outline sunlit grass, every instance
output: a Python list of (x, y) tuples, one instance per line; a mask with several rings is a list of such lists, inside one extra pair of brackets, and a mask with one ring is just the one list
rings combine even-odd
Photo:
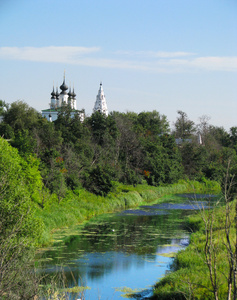
[[(76, 190), (74, 194), (71, 190), (59, 204), (53, 194), (50, 199), (43, 209), (38, 207), (35, 215), (42, 220), (44, 225), (44, 232), (39, 244), (42, 245), (46, 245), (53, 241), (51, 233), (56, 229), (60, 228), (69, 227), (83, 222), (93, 217), (101, 214), (114, 212), (137, 207), (148, 203), (150, 204), (165, 200), (164, 195), (169, 196), (173, 194), (189, 192), (203, 193), (208, 191), (211, 192), (219, 192), (220, 188), (217, 183), (207, 182), (203, 183), (191, 181), (182, 181), (176, 184), (159, 187), (155, 187), (144, 184), (133, 186), (125, 185), (118, 183), (114, 183), (114, 190), (105, 197), (94, 195), (83, 189)], [(172, 201), (176, 201), (175, 197), (172, 195)], [(59, 241), (62, 238), (58, 237)]]
[(129, 287), (118, 287), (120, 288), (115, 288), (115, 291), (123, 293), (121, 296), (125, 298), (133, 298), (132, 296), (142, 291), (142, 289), (133, 289)]
[[(206, 237), (204, 233), (204, 223), (199, 213), (195, 215), (190, 215), (187, 220), (187, 227), (196, 232), (191, 235), (190, 245), (184, 250), (177, 253), (173, 266), (173, 272), (167, 275), (156, 284), (154, 291), (154, 299), (202, 299), (214, 299), (212, 289), (209, 273), (205, 260), (204, 249), (205, 249)], [(227, 299), (227, 277), (229, 272), (228, 265), (228, 254), (224, 243), (225, 239), (225, 218), (223, 218), (223, 210), (226, 208), (220, 207), (214, 210), (213, 243), (215, 245), (215, 249), (218, 286), (219, 286), (219, 299)], [(234, 228), (230, 229), (231, 235), (231, 239), (234, 244), (235, 235)], [(234, 211), (235, 205), (233, 205), (230, 214), (230, 218), (234, 221)], [(204, 214), (208, 215), (209, 211), (205, 211)]]

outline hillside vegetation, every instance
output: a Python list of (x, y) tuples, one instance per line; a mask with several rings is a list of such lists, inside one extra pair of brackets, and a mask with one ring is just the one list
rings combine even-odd
[[(172, 132), (166, 117), (157, 112), (125, 113), (113, 112), (107, 117), (98, 113), (93, 114), (82, 123), (78, 117), (70, 119), (70, 110), (66, 105), (60, 112), (57, 121), (49, 122), (24, 102), (18, 101), (9, 105), (1, 100), (0, 110), (3, 120), (0, 124), (0, 181), (1, 189), (0, 194), (1, 224), (0, 228), (1, 238), (0, 297), (7, 299), (29, 299), (37, 294), (38, 284), (36, 275), (29, 272), (35, 248), (49, 243), (51, 231), (64, 226), (69, 226), (99, 214), (139, 205), (144, 201), (152, 201), (166, 194), (189, 191), (194, 187), (196, 191), (207, 190), (218, 190), (219, 186), (230, 190), (231, 200), (235, 195), (235, 178), (237, 162), (236, 148), (237, 144), (237, 127), (231, 128), (228, 134), (224, 129), (207, 124), (206, 118), (202, 118), (200, 124), (195, 125), (184, 112), (179, 111), (177, 120)], [(226, 177), (226, 169), (232, 179), (232, 184), (223, 181)], [(196, 141), (200, 132), (204, 143), (200, 144)], [(181, 139), (181, 143), (177, 145), (175, 138)], [(20, 272), (27, 274), (27, 276), (19, 276)]]

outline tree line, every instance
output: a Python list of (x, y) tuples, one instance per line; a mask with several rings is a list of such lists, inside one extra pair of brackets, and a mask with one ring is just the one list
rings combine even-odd
[[(58, 119), (52, 123), (45, 119), (34, 109), (20, 100), (10, 104), (0, 101), (0, 113), (3, 119), (0, 125), (0, 135), (10, 143), (13, 147), (18, 149), (20, 155), (27, 160), (36, 159), (43, 181), (44, 188), (57, 195), (58, 203), (62, 200), (68, 190), (74, 190), (83, 187), (89, 191), (98, 195), (105, 195), (113, 189), (113, 182), (118, 181), (125, 184), (134, 185), (146, 181), (149, 185), (156, 186), (174, 183), (181, 179), (188, 179), (202, 181), (206, 179), (221, 181), (229, 159), (231, 159), (233, 169), (237, 160), (236, 152), (237, 146), (237, 127), (232, 127), (228, 133), (224, 128), (210, 125), (208, 116), (201, 117), (198, 125), (190, 120), (185, 112), (179, 111), (173, 129), (171, 129), (167, 117), (156, 111), (136, 113), (132, 112), (123, 113), (117, 112), (111, 112), (108, 117), (98, 112), (91, 115), (81, 122), (79, 116), (70, 117), (70, 107), (66, 106), (58, 113)], [(44, 206), (43, 201), (39, 201), (39, 205)], [(197, 142), (200, 135), (202, 143)]]

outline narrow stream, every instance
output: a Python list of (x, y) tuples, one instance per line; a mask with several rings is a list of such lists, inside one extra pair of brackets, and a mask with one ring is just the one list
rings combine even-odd
[(188, 245), (189, 237), (189, 232), (184, 229), (184, 217), (191, 213), (202, 206), (206, 206), (205, 195), (198, 195), (198, 200), (193, 200), (193, 195), (186, 194), (173, 196), (165, 203), (148, 206), (142, 206), (138, 209), (128, 210), (115, 214), (108, 214), (93, 218), (87, 223), (62, 231), (54, 235), (55, 242), (53, 247), (44, 252), (43, 268), (39, 271), (54, 275), (59, 270), (63, 270), (69, 284), (72, 288), (76, 284), (91, 288), (84, 291), (84, 296), (86, 300), (107, 299), (121, 299), (125, 287), (137, 291), (146, 290), (145, 294), (151, 293), (151, 286), (168, 271), (173, 260), (173, 254), (179, 250), (184, 248)]

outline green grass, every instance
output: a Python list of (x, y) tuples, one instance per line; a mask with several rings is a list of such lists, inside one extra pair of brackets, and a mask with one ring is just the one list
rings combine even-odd
[(94, 216), (106, 213), (120, 211), (124, 209), (133, 208), (146, 203), (151, 203), (166, 195), (180, 193), (197, 192), (195, 193), (213, 192), (217, 193), (220, 192), (220, 187), (214, 182), (203, 183), (187, 181), (183, 181), (176, 184), (159, 187), (154, 187), (143, 184), (135, 186), (124, 185), (116, 182), (115, 181), (113, 191), (105, 197), (94, 195), (83, 189), (77, 190), (73, 192), (68, 192), (65, 198), (59, 203), (55, 195), (51, 195), (43, 209), (38, 207), (36, 211), (36, 217), (43, 221), (44, 227), (42, 238), (39, 241), (39, 245), (46, 245), (50, 243), (51, 239), (51, 233), (55, 230), (65, 227), (69, 227), (89, 219)]
[[(191, 236), (190, 245), (184, 250), (178, 253), (174, 261), (173, 268), (174, 272), (171, 272), (155, 285), (153, 299), (203, 299), (214, 299), (213, 289), (211, 283), (208, 268), (205, 262), (204, 252), (206, 239), (204, 222), (201, 215), (207, 218), (213, 216), (214, 221), (213, 232), (213, 243), (217, 261), (216, 265), (217, 271), (217, 278), (219, 299), (227, 299), (227, 279), (229, 272), (228, 257), (225, 245), (226, 241), (225, 234), (225, 206), (222, 206), (211, 211), (200, 212), (196, 215), (189, 216), (187, 220), (187, 225), (191, 230), (195, 231)], [(231, 220), (234, 221), (235, 211), (235, 203), (233, 203), (230, 215)], [(236, 232), (235, 234), (234, 227), (231, 230), (231, 237), (232, 243), (234, 243)]]

